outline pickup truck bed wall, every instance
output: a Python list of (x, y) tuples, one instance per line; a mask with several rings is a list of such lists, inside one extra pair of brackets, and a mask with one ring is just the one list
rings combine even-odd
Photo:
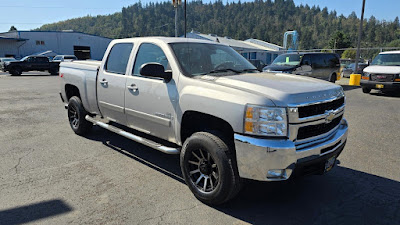
[[(62, 85), (69, 85), (77, 87), (85, 110), (93, 114), (100, 114), (97, 104), (96, 82), (98, 70), (101, 64), (101, 61), (76, 61), (72, 62), (61, 62), (62, 70), (62, 76), (67, 75), (69, 80), (67, 84)], [(71, 97), (73, 96), (67, 96), (67, 99)]]

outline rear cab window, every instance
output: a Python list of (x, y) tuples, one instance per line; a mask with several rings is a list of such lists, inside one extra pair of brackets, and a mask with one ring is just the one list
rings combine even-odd
[(116, 43), (112, 48), (106, 61), (104, 69), (106, 72), (118, 74), (123, 75), (125, 75), (127, 66), (133, 46), (133, 43)]

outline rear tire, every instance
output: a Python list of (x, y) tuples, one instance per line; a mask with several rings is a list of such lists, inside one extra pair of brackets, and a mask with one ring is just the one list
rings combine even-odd
[(16, 76), (18, 76), (22, 74), (22, 68), (16, 67), (18, 68), (14, 68), (10, 70), (11, 75)]
[(205, 132), (197, 132), (187, 139), (184, 144), (180, 156), (180, 163), (183, 176), (187, 185), (197, 199), (207, 204), (214, 205), (219, 205), (235, 197), (240, 190), (241, 182), (232, 153), (227, 144), (219, 137), (213, 134)]
[(371, 88), (363, 87), (362, 88), (362, 92), (365, 93), (370, 93), (371, 92)]
[(333, 83), (335, 83), (336, 79), (337, 81), (337, 76), (335, 73), (331, 75), (329, 81)]
[(84, 108), (80, 98), (74, 96), (70, 98), (68, 105), (68, 117), (70, 125), (72, 129), (75, 133), (79, 135), (83, 135), (89, 132), (93, 125), (92, 123), (88, 122), (85, 118), (85, 116), (89, 114), (88, 113)]
[(58, 72), (60, 71), (56, 70), (49, 70), (48, 72), (52, 75), (58, 75)]

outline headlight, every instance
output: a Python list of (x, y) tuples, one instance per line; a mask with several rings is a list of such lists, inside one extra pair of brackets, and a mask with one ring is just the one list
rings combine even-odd
[(245, 133), (250, 134), (256, 135), (271, 136), (283, 137), (287, 136), (287, 116), (285, 108), (269, 107), (264, 107), (252, 105), (247, 105), (246, 109), (244, 129)]

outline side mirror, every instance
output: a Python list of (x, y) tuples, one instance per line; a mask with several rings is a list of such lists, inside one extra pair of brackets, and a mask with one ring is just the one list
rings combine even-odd
[(145, 63), (147, 64), (143, 64), (140, 69), (140, 75), (150, 77), (161, 78), (168, 82), (172, 79), (172, 72), (168, 72), (164, 71), (164, 66), (158, 63)]
[(311, 65), (311, 63), (310, 62), (306, 60), (305, 62), (304, 60), (304, 65), (312, 66)]

